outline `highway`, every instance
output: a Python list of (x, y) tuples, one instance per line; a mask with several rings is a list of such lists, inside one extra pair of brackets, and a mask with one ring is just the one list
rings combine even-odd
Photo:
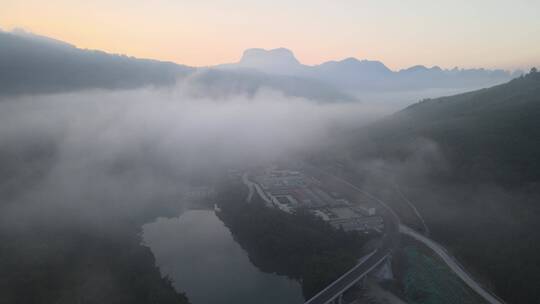
[(427, 246), (443, 260), (446, 264), (461, 280), (486, 301), (491, 304), (505, 304), (505, 302), (489, 291), (485, 289), (469, 275), (459, 263), (452, 257), (448, 253), (440, 244), (401, 223), (399, 217), (389, 205), (379, 199), (347, 181), (341, 178), (318, 169), (311, 166), (307, 167), (317, 174), (326, 178), (333, 183), (341, 183), (346, 188), (352, 189), (363, 195), (369, 197), (380, 204), (383, 208), (383, 216), (385, 223), (386, 239), (382, 244), (380, 250), (390, 252), (393, 245), (397, 245), (396, 241), (400, 233), (411, 237)]
[(326, 185), (333, 189), (350, 197), (358, 197), (358, 195), (374, 200), (380, 204), (382, 208), (378, 210), (379, 215), (383, 217), (384, 225), (384, 233), (379, 246), (376, 250), (359, 261), (356, 266), (335, 281), (326, 288), (307, 301), (306, 304), (326, 304), (339, 297), (342, 293), (364, 277), (383, 262), (391, 253), (394, 247), (398, 245), (400, 220), (398, 216), (387, 204), (375, 197), (352, 184), (336, 176), (327, 173), (317, 168), (305, 166), (306, 172), (316, 177)]
[(411, 237), (420, 242), (424, 244), (437, 254), (460, 279), (476, 292), (489, 303), (494, 304), (504, 304), (504, 301), (500, 299), (496, 296), (487, 291), (469, 275), (459, 263), (455, 259), (451, 257), (443, 247), (434, 241), (428, 238), (414, 230), (406, 226), (402, 225), (400, 227), (400, 232)]
[(366, 275), (379, 265), (385, 261), (389, 254), (389, 250), (374, 250), (363, 258), (357, 265), (313, 297), (304, 304), (325, 304), (330, 302), (337, 298), (353, 285), (363, 278)]
[(422, 224), (424, 233), (424, 235), (429, 236), (429, 229), (424, 219), (416, 207), (404, 194), (400, 189), (398, 185), (394, 183), (394, 185), (395, 189), (403, 200), (413, 211)]
[[(303, 169), (310, 175), (315, 176), (323, 183), (336, 191), (347, 195), (351, 197), (364, 196), (378, 203), (382, 208), (379, 209), (379, 215), (383, 217), (385, 227), (382, 239), (378, 248), (364, 257), (350, 270), (306, 302), (306, 304), (327, 304), (337, 298), (345, 291), (382, 263), (390, 255), (392, 251), (398, 244), (400, 233), (409, 236), (425, 245), (438, 255), (459, 278), (474, 291), (490, 304), (505, 304), (505, 302), (492, 293), (485, 289), (469, 275), (459, 263), (446, 252), (445, 248), (429, 238), (402, 224), (400, 218), (390, 206), (376, 197), (347, 181), (339, 177), (314, 167), (306, 165)], [(243, 179), (244, 183), (250, 188), (249, 201), (253, 193), (253, 188), (266, 202), (270, 201), (258, 184), (251, 182), (244, 174)]]
[[(337, 298), (344, 292), (364, 277), (382, 263), (390, 254), (399, 236), (399, 217), (383, 201), (378, 202), (384, 206), (379, 211), (380, 216), (382, 216), (385, 224), (384, 234), (378, 248), (360, 259), (354, 267), (306, 302), (310, 304), (326, 304)], [(332, 175), (326, 173), (316, 168), (311, 168), (310, 171), (326, 184), (330, 186), (337, 191), (348, 195), (354, 197), (360, 194), (375, 200), (379, 200), (353, 185)], [(250, 181), (246, 172), (242, 177), (242, 181), (249, 189), (249, 193), (246, 201), (250, 202), (255, 190), (265, 202), (272, 204), (271, 201), (257, 183)]]
[(243, 183), (247, 186), (249, 191), (248, 195), (246, 199), (246, 202), (250, 203), (252, 199), (254, 192), (254, 183), (249, 180), (247, 171), (244, 174), (243, 172), (242, 179)]

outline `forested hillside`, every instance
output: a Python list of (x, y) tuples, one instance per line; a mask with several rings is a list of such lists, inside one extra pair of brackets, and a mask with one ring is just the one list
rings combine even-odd
[(344, 150), (333, 148), (333, 166), (340, 168), (370, 191), (393, 205), (409, 225), (412, 218), (404, 197), (414, 204), (424, 218), (434, 239), (444, 244), (468, 270), (509, 303), (537, 303), (540, 299), (537, 283), (540, 278), (540, 262), (538, 255), (540, 212), (540, 96), (540, 74), (534, 68), (530, 73), (499, 86), (454, 96), (421, 101), (364, 129), (347, 134), (344, 138)]
[(472, 181), (493, 181), (508, 184), (520, 184), (540, 181), (540, 93), (540, 73), (534, 71), (502, 85), (454, 96), (425, 100), (411, 106), (375, 124), (362, 133), (369, 138), (372, 149), (368, 150), (357, 142), (352, 154), (361, 157), (369, 155), (381, 155), (385, 157), (406, 157), (410, 142), (419, 138), (429, 139), (435, 142), (449, 162), (452, 177)]

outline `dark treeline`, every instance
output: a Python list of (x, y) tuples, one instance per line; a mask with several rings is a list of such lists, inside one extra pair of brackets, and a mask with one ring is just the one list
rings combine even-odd
[(90, 231), (86, 228), (67, 227), (63, 225), (52, 226), (49, 222), (46, 226), (36, 225), (31, 232), (27, 230), (7, 234), (0, 230), (0, 268), (4, 274), (0, 277), (0, 303), (10, 304), (49, 303), (96, 303), (165, 303), (176, 304), (189, 303), (185, 295), (176, 292), (169, 279), (162, 277), (149, 248), (140, 245), (140, 238), (130, 225), (116, 225), (114, 232), (94, 230)]
[(279, 210), (266, 207), (260, 202), (245, 203), (245, 197), (240, 185), (224, 187), (219, 196), (219, 205), (223, 210), (218, 214), (220, 218), (230, 230), (238, 243), (247, 251), (251, 261), (264, 272), (275, 273), (288, 276), (301, 282), (304, 296), (307, 300), (321, 290), (356, 264), (364, 244), (368, 241), (368, 237), (355, 233), (334, 229), (328, 224), (305, 211), (294, 214), (289, 214)]
[[(120, 304), (157, 303), (184, 304), (189, 303), (185, 295), (175, 291), (169, 279), (162, 277), (149, 248), (141, 244), (140, 230), (142, 225), (158, 216), (179, 214), (179, 205), (175, 196), (166, 199), (154, 198), (151, 205), (143, 200), (120, 198), (119, 194), (102, 194), (108, 191), (103, 188), (89, 196), (84, 194), (76, 182), (61, 188), (51, 186), (50, 173), (59, 169), (59, 144), (51, 138), (41, 134), (38, 141), (27, 139), (31, 144), (25, 145), (25, 140), (0, 147), (0, 253), (0, 304), (60, 304), (83, 303), (92, 304), (111, 303)], [(113, 173), (123, 180), (130, 174), (121, 168), (115, 168)], [(65, 192), (66, 188), (78, 188), (79, 195), (70, 198)], [(129, 161), (129, 157), (124, 153), (118, 163)], [(113, 178), (100, 177), (104, 183), (112, 182)], [(126, 187), (122, 192), (133, 193), (133, 189)], [(81, 177), (73, 175), (69, 179), (74, 180)], [(37, 191), (51, 187), (48, 191)], [(93, 186), (99, 182), (92, 180)], [(84, 172), (90, 171), (89, 165)], [(123, 207), (118, 206), (125, 200)]]
[[(101, 218), (83, 221), (75, 212), (59, 208), (58, 213), (74, 212), (72, 218), (60, 217), (44, 211), (42, 217), (22, 217), (8, 227), (0, 222), (0, 268), (3, 274), (0, 278), (0, 303), (5, 304), (87, 303), (91, 304), (110, 303), (122, 304), (143, 303), (156, 303), (185, 304), (189, 303), (185, 294), (176, 292), (168, 277), (162, 277), (153, 255), (149, 248), (141, 244), (140, 226), (158, 215), (154, 212), (147, 210), (144, 217), (124, 215), (124, 217), (110, 216), (106, 210)], [(169, 212), (176, 215), (179, 211), (173, 207), (157, 203), (154, 207), (162, 214)]]

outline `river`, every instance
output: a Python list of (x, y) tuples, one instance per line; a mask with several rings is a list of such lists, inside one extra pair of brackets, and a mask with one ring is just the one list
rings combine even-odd
[(154, 221), (143, 226), (143, 242), (151, 248), (162, 274), (170, 277), (176, 290), (185, 292), (193, 304), (233, 303), (238, 304), (273, 304), (277, 303), (290, 304), (304, 303), (300, 286), (296, 281), (274, 274), (263, 273), (251, 263), (246, 252), (238, 245), (227, 228), (212, 210), (188, 210), (176, 218), (159, 218)]

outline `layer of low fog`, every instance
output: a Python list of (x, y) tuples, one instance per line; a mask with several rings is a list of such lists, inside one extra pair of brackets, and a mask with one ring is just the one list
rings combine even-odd
[[(166, 209), (175, 204), (181, 209), (184, 202), (183, 197), (192, 185), (209, 184), (220, 172), (315, 154), (322, 149), (327, 152), (338, 150), (333, 144), (339, 144), (343, 134), (351, 134), (357, 140), (354, 130), (389, 113), (392, 109), (382, 103), (349, 102), (345, 103), (323, 103), (304, 98), (287, 96), (280, 92), (264, 89), (244, 94), (206, 92), (207, 87), (195, 85), (189, 79), (173, 88), (145, 89), (126, 91), (92, 91), (50, 95), (13, 97), (0, 101), (0, 241), (10, 244), (30, 261), (55, 260), (57, 253), (39, 255), (28, 247), (45, 234), (54, 235), (58, 231), (69, 231), (76, 234), (114, 235), (117, 222), (128, 221), (137, 223), (170, 213)], [(524, 223), (534, 223), (537, 213), (508, 208), (508, 201), (532, 201), (535, 197), (520, 193), (511, 193), (496, 185), (469, 186), (431, 182), (430, 175), (451, 170), (437, 144), (429, 139), (420, 139), (412, 142), (405, 157), (393, 160), (376, 156), (355, 162), (353, 169), (365, 177), (361, 182), (365, 189), (392, 203), (409, 225), (418, 226), (417, 220), (396, 190), (400, 189), (419, 209), (436, 238), (459, 249), (459, 255), (475, 261), (478, 246), (497, 251), (501, 239), (509, 242), (518, 234), (526, 235)], [(65, 243), (56, 240), (51, 246), (66, 247)], [(367, 141), (361, 149), (371, 149)], [(41, 244), (50, 242), (43, 237)], [(486, 237), (485, 230), (492, 232)]]
[(259, 164), (313, 152), (332, 143), (333, 134), (371, 121), (387, 113), (387, 109), (356, 103), (320, 104), (307, 99), (286, 97), (278, 92), (262, 89), (251, 95), (239, 95), (217, 98), (206, 97), (186, 82), (174, 88), (125, 91), (96, 91), (12, 98), (0, 102), (0, 159), (2, 170), (0, 177), (0, 194), (4, 202), (1, 207), (0, 224), (21, 225), (37, 221), (58, 223), (59, 219), (75, 222), (82, 221), (98, 224), (104, 216), (111, 217), (141, 212), (163, 201), (180, 201), (186, 186), (211, 177), (221, 170)]
[[(447, 248), (477, 279), (504, 298), (529, 294), (534, 288), (535, 279), (538, 275), (537, 269), (526, 265), (538, 265), (538, 234), (534, 233), (538, 228), (540, 213), (540, 193), (538, 183), (527, 186), (511, 187), (494, 182), (456, 180), (452, 178), (455, 166), (436, 142), (427, 138), (418, 138), (406, 144), (399, 156), (394, 158), (381, 155), (355, 159), (351, 156), (342, 170), (346, 173), (354, 172), (356, 176), (355, 182), (366, 191), (387, 203), (399, 214), (402, 223), (424, 232)], [(365, 149), (369, 149), (370, 142), (364, 142)], [(514, 283), (506, 285), (510, 281)]]

